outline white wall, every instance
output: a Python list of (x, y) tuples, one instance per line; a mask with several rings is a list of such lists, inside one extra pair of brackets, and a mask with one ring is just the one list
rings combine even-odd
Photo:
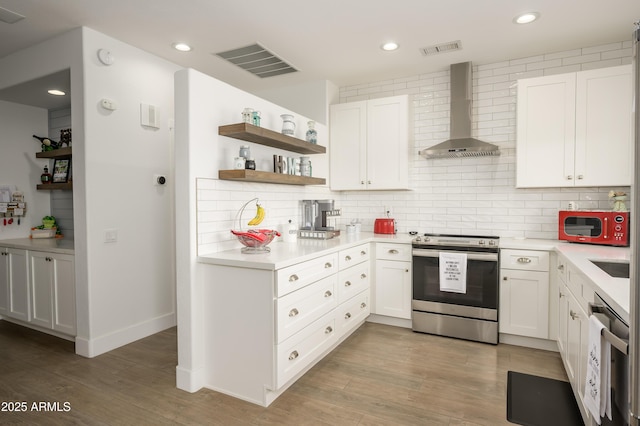
[[(173, 213), (173, 191), (171, 186), (157, 187), (153, 185), (153, 174), (166, 174), (170, 184), (173, 178), (173, 138), (168, 123), (173, 116), (173, 74), (179, 67), (145, 52), (87, 28), (78, 28), (60, 36), (0, 59), (0, 89), (70, 68), (71, 86), (71, 125), (73, 133), (73, 166), (74, 180), (73, 199), (75, 244), (77, 323), (76, 353), (91, 357), (175, 325), (175, 285)], [(139, 123), (139, 106), (141, 102), (157, 105), (160, 112), (160, 130), (144, 129)], [(99, 48), (111, 49), (117, 61), (110, 67), (99, 64), (96, 53)], [(109, 114), (97, 105), (104, 96), (118, 102), (118, 109)], [(118, 233), (118, 242), (104, 243), (104, 229), (115, 229)]]
[(266, 89), (258, 91), (255, 94), (260, 97), (304, 115), (315, 121), (327, 125), (329, 116), (328, 106), (338, 102), (339, 94), (339, 88), (331, 82), (326, 80), (316, 81), (273, 89)]
[[(235, 215), (243, 203), (257, 196), (268, 212), (263, 226), (272, 228), (291, 218), (297, 219), (298, 200), (304, 198), (326, 198), (331, 195), (327, 187), (313, 187), (221, 181), (217, 179), (218, 170), (231, 168), (232, 158), (238, 155), (239, 148), (244, 142), (218, 135), (218, 126), (240, 122), (240, 113), (246, 106), (262, 112), (261, 126), (280, 132), (282, 125), (280, 114), (293, 113), (298, 123), (296, 136), (303, 139), (308, 118), (193, 70), (182, 70), (176, 74), (176, 255), (178, 298), (178, 351), (177, 384), (182, 389), (194, 391), (202, 387), (202, 371), (204, 367), (203, 310), (203, 283), (200, 276), (202, 265), (197, 263), (197, 254), (229, 248), (241, 248), (240, 244), (230, 233)], [(272, 154), (291, 155), (293, 153), (249, 143), (258, 170), (272, 170)], [(326, 155), (312, 156), (314, 176), (326, 177), (328, 172), (328, 159)], [(326, 146), (328, 139), (326, 126), (318, 124), (319, 144)], [(248, 221), (253, 213), (249, 211), (244, 218)]]
[(13, 224), (4, 226), (2, 213), (0, 216), (0, 239), (23, 238), (30, 236), (30, 228), (41, 224), (42, 217), (49, 214), (49, 203), (50, 193), (46, 191), (36, 191), (36, 185), (40, 183), (40, 176), (49, 160), (36, 159), (35, 154), (41, 150), (40, 143), (32, 135), (48, 136), (47, 111), (48, 110), (4, 101), (0, 101), (0, 159), (0, 185), (14, 185), (18, 191), (23, 193), (27, 208), (24, 217), (20, 218), (20, 223), (14, 218)]
[[(88, 28), (83, 28), (85, 127), (83, 180), (85, 184), (88, 278), (91, 286), (88, 303), (90, 320), (89, 341), (83, 342), (90, 357), (175, 325), (175, 289), (173, 209), (173, 131), (172, 127), (174, 94), (173, 90), (174, 74), (178, 66)], [(159, 129), (144, 128), (140, 123), (140, 103), (156, 105), (159, 116)], [(100, 64), (96, 52), (102, 48), (110, 50), (116, 61), (110, 66)], [(115, 111), (104, 110), (99, 105), (102, 98), (112, 99), (118, 105)], [(154, 174), (166, 175), (169, 185), (154, 186)], [(116, 230), (117, 242), (105, 242), (106, 230)]]

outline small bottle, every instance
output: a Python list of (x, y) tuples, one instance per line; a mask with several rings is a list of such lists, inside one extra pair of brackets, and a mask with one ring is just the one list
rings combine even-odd
[(249, 146), (245, 145), (242, 145), (240, 148), (239, 152), (239, 156), (245, 158), (245, 160), (249, 159), (250, 155), (250, 150)]
[(245, 165), (245, 169), (253, 170), (257, 169), (256, 168), (255, 162), (253, 158), (250, 158), (246, 160)]
[(51, 174), (49, 174), (48, 167), (49, 166), (44, 166), (44, 170), (42, 174), (41, 175), (41, 181), (43, 184), (47, 184), (51, 183)]
[(307, 123), (309, 128), (307, 132), (306, 133), (306, 141), (313, 144), (317, 144), (317, 132), (315, 129), (315, 123), (314, 121), (310, 121)]
[(254, 111), (252, 115), (252, 124), (258, 127), (260, 127), (261, 114), (260, 111)]

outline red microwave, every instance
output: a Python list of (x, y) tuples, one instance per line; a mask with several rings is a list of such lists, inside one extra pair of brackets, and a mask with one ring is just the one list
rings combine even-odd
[(629, 212), (603, 211), (576, 211), (560, 210), (559, 216), (558, 239), (572, 242), (618, 246), (629, 246)]

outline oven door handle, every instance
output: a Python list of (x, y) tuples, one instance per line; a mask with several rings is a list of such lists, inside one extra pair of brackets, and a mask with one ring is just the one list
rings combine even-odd
[(474, 252), (472, 253), (464, 252), (436, 251), (417, 249), (413, 249), (411, 254), (415, 257), (421, 257), (438, 258), (441, 253), (457, 253), (455, 254), (463, 253), (467, 253), (467, 260), (493, 261), (498, 262), (498, 254), (494, 253), (478, 253)]

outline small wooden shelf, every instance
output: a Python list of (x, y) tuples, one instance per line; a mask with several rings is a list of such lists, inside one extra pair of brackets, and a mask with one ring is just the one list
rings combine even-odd
[(45, 158), (49, 159), (64, 158), (71, 158), (72, 154), (72, 147), (64, 147), (50, 151), (38, 152), (36, 154), (36, 158)]
[(250, 182), (297, 185), (322, 185), (326, 184), (326, 179), (322, 178), (309, 177), (276, 173), (243, 169), (236, 170), (219, 170), (219, 179), (224, 180), (228, 180)]
[(38, 184), (37, 186), (37, 190), (72, 190), (73, 188), (73, 183), (71, 182), (67, 182), (65, 183), (60, 183)]
[(259, 144), (302, 154), (321, 154), (326, 153), (326, 147), (310, 143), (300, 139), (286, 135), (264, 128), (245, 123), (239, 123), (223, 126), (219, 126), (219, 135)]

